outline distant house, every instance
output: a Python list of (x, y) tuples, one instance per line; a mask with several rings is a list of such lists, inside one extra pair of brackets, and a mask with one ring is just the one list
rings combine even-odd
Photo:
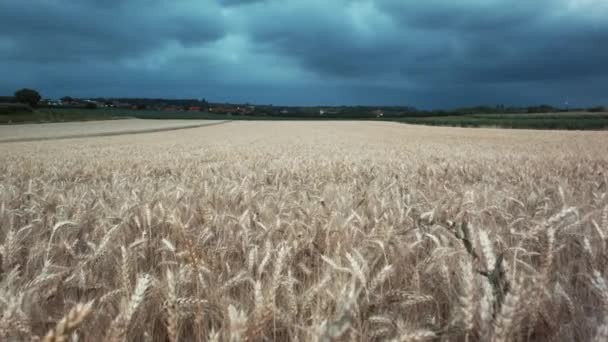
[(117, 108), (130, 109), (132, 107), (131, 104), (123, 102), (117, 101), (113, 101), (112, 103), (113, 107)]
[(250, 106), (245, 106), (241, 107), (237, 107), (237, 111), (240, 113), (245, 114), (250, 114), (254, 112), (255, 108), (256, 107)]
[(209, 109), (210, 112), (221, 114), (230, 114), (238, 112), (238, 109), (236, 108), (230, 107), (224, 106), (226, 107), (217, 106), (219, 107), (214, 107)]
[(61, 104), (61, 103), (52, 99), (43, 99), (40, 103), (41, 105), (52, 106), (60, 106)]
[(199, 112), (203, 109), (199, 106), (192, 106), (190, 107), (189, 107), (188, 111), (193, 112)]
[(329, 114), (338, 114), (338, 112), (337, 110), (325, 109), (321, 109), (320, 108), (319, 113), (321, 116)]
[(92, 100), (86, 99), (88, 100), (84, 100), (83, 102), (89, 104), (93, 104), (97, 107), (103, 107), (105, 104), (102, 102), (94, 100)]
[(86, 102), (78, 99), (74, 99), (68, 100), (70, 101), (63, 99), (65, 100), (61, 100), (61, 105), (62, 107), (71, 108), (83, 108), (86, 106)]
[(372, 114), (376, 116), (376, 118), (379, 118), (384, 116), (384, 112), (381, 110), (375, 110), (371, 112), (373, 113)]

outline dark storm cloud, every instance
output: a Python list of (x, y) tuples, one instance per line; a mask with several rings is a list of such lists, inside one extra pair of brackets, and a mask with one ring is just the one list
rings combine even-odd
[[(439, 32), (448, 40), (455, 39), (458, 47), (443, 56), (447, 60), (441, 65), (452, 68), (454, 79), (490, 82), (543, 81), (580, 79), (594, 76), (608, 76), (608, 65), (604, 62), (608, 55), (608, 25), (600, 20), (607, 13), (608, 7), (600, 1), (554, 1), (540, 0), (532, 2), (516, 0), (501, 6), (495, 5), (500, 1), (489, 1), (490, 5), (468, 8), (453, 1), (449, 6), (439, 7), (433, 10), (423, 7), (404, 6), (403, 2), (387, 1), (384, 6), (392, 16), (399, 21), (404, 29), (412, 28), (422, 28), (426, 32)], [(577, 4), (587, 4), (578, 11), (573, 6)], [(595, 17), (588, 15), (597, 10)]]
[[(429, 7), (429, 2), (412, 5), (403, 1), (378, 1), (364, 20), (368, 20), (370, 35), (358, 31), (356, 23), (344, 13), (348, 13), (348, 6), (340, 13), (338, 8), (329, 11), (323, 6), (294, 10), (276, 8), (274, 14), (285, 19), (252, 25), (254, 39), (267, 43), (283, 53), (291, 55), (313, 70), (339, 76), (354, 77), (398, 73), (418, 81), (513, 81), (525, 81), (582, 78), (590, 76), (605, 76), (608, 72), (608, 66), (605, 62), (608, 52), (608, 31), (608, 24), (594, 22), (585, 18), (569, 17), (551, 18), (551, 8), (546, 1), (525, 7), (521, 5), (512, 10), (506, 2), (503, 6), (464, 6), (459, 2), (447, 2), (445, 7)], [(358, 2), (342, 2), (350, 7)], [(307, 24), (312, 28), (302, 30)]]
[(20, 86), (40, 87), (46, 94), (55, 96), (71, 93), (81, 96), (108, 95), (187, 97), (197, 95), (224, 101), (236, 101), (314, 104), (318, 103), (407, 104), (429, 107), (476, 104), (561, 102), (566, 97), (575, 102), (608, 103), (607, 95), (600, 85), (608, 79), (608, 20), (608, 4), (598, 0), (516, 0), (460, 1), (436, 0), (416, 1), (394, 0), (188, 0), (173, 2), (154, 0), (96, 1), (38, 0), (34, 1), (4, 0), (0, 5), (0, 92), (7, 93)]
[(173, 40), (185, 45), (192, 45), (214, 40), (222, 37), (225, 31), (224, 22), (209, 15), (179, 11), (171, 12), (160, 6), (150, 9), (146, 5), (156, 2), (136, 1), (90, 1), (78, 2), (38, 0), (25, 2), (11, 0), (0, 3), (0, 36), (11, 42), (11, 49), (6, 51), (5, 58), (44, 63), (58, 61), (74, 61), (95, 59), (112, 61), (127, 57), (146, 54)]
[(377, 2), (378, 6), (397, 21), (408, 26), (422, 28), (426, 30), (450, 30), (467, 31), (516, 29), (521, 25), (528, 26), (536, 20), (543, 17), (550, 8), (550, 1), (546, 0), (527, 1), (515, 0), (509, 2), (503, 1), (484, 1), (484, 2), (431, 0), (417, 3), (397, 0), (385, 0)]

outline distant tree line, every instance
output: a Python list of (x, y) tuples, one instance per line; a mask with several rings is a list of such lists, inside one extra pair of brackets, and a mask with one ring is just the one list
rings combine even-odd
[[(260, 116), (270, 116), (290, 118), (311, 118), (315, 117), (334, 118), (369, 118), (380, 117), (389, 118), (412, 117), (456, 116), (478, 114), (515, 114), (550, 113), (574, 111), (603, 112), (608, 111), (605, 106), (597, 106), (588, 108), (568, 109), (559, 108), (549, 105), (545, 105), (521, 107), (511, 107), (502, 105), (466, 107), (447, 110), (422, 110), (409, 106), (281, 106), (265, 105), (251, 106), (247, 104), (228, 104), (210, 103), (204, 99), (177, 99), (155, 98), (128, 98), (124, 97), (112, 98), (92, 98), (86, 101), (69, 96), (63, 96), (60, 104), (72, 104), (72, 108), (80, 108), (93, 109), (100, 105), (112, 108), (117, 103), (125, 105), (131, 109), (148, 110), (155, 110), (171, 108), (182, 110), (188, 110), (194, 107), (206, 112), (211, 107), (238, 108), (247, 107), (251, 109), (246, 111), (234, 111), (233, 115)], [(39, 92), (33, 89), (24, 88), (16, 91), (13, 97), (5, 96), (0, 96), (0, 103), (19, 103), (34, 108), (41, 106), (48, 106), (49, 102), (43, 101)]]
[(154, 98), (92, 98), (91, 100), (102, 103), (111, 104), (116, 102), (127, 103), (139, 109), (150, 109), (173, 106), (183, 109), (194, 107), (209, 108), (209, 103), (204, 99), (176, 99)]

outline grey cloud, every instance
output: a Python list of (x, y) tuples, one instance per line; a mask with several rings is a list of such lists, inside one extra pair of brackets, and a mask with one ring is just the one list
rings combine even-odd
[(219, 3), (225, 6), (237, 6), (251, 4), (267, 1), (265, 0), (219, 0)]
[(430, 0), (422, 2), (415, 2), (395, 0), (382, 0), (376, 2), (379, 8), (392, 17), (398, 22), (408, 27), (414, 27), (426, 30), (438, 30), (445, 31), (454, 30), (460, 33), (466, 32), (493, 31), (516, 30), (523, 25), (530, 27), (545, 15), (552, 10), (551, 2), (555, 3), (557, 1), (543, 0), (529, 1), (525, 0), (499, 1), (491, 0), (482, 2), (474, 1), (460, 1)]
[[(343, 8), (353, 2), (342, 1), (340, 6), (310, 7), (303, 11), (291, 11), (276, 7), (270, 15), (283, 19), (251, 25), (250, 30), (254, 40), (266, 43), (282, 53), (290, 55), (308, 67), (321, 73), (344, 77), (368, 77), (394, 73), (423, 82), (443, 81), (492, 82), (509, 82), (579, 78), (608, 74), (608, 66), (604, 61), (608, 52), (608, 45), (600, 43), (607, 40), (608, 24), (599, 25), (582, 18), (565, 16), (557, 20), (553, 18), (551, 2), (543, 1), (528, 5), (522, 1), (515, 1), (514, 7), (505, 2), (500, 6), (488, 6), (440, 1), (421, 2), (417, 3), (390, 0), (375, 2), (380, 15), (389, 16), (394, 26), (376, 27), (371, 40), (357, 34), (356, 27)], [(442, 7), (428, 6), (434, 2), (446, 5)]]
[(87, 2), (73, 5), (60, 1), (31, 1), (27, 3), (19, 1), (0, 3), (0, 37), (6, 37), (13, 43), (12, 51), (7, 51), (7, 58), (37, 62), (76, 61), (89, 59), (112, 60), (143, 55), (151, 52), (172, 40), (188, 45), (198, 44), (219, 39), (226, 33), (224, 23), (211, 13), (203, 16), (184, 13), (169, 13), (159, 9), (154, 10), (146, 9), (145, 2), (121, 3), (116, 1), (100, 7), (96, 5), (84, 6)]

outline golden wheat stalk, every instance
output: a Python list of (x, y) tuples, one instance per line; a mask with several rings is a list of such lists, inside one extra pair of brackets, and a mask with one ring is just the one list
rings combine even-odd
[(84, 304), (81, 303), (76, 305), (56, 324), (54, 328), (47, 333), (42, 340), (44, 342), (62, 342), (66, 341), (71, 333), (78, 328), (78, 327), (90, 313), (92, 309), (92, 302)]

